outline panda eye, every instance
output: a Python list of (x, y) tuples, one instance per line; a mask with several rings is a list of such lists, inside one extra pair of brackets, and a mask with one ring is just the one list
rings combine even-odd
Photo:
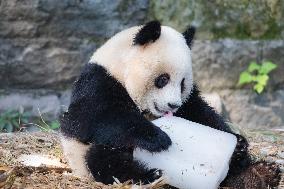
[(181, 93), (183, 93), (185, 89), (185, 84), (184, 86), (185, 78), (183, 78), (181, 82)]
[(155, 86), (160, 89), (161, 88), (162, 88), (167, 85), (167, 82), (168, 84), (170, 78), (169, 74), (166, 73), (161, 75), (155, 79)]

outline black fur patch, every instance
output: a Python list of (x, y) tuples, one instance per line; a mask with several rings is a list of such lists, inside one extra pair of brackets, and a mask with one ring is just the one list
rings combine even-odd
[(156, 21), (153, 21), (146, 23), (139, 31), (135, 36), (133, 42), (134, 45), (144, 45), (150, 42), (154, 42), (160, 37), (161, 31), (161, 26), (160, 22)]
[(92, 146), (87, 154), (87, 164), (90, 170), (96, 181), (105, 183), (106, 184), (112, 184), (114, 181), (113, 177), (117, 178), (123, 182), (132, 179), (134, 183), (138, 183), (140, 181), (145, 184), (153, 181), (158, 178), (162, 175), (161, 171), (154, 169), (147, 170), (145, 165), (133, 159), (133, 149), (129, 148), (113, 148), (108, 146), (98, 145), (92, 145)]
[(194, 26), (190, 26), (183, 34), (184, 37), (189, 48), (191, 49), (193, 44), (193, 41), (196, 30)]

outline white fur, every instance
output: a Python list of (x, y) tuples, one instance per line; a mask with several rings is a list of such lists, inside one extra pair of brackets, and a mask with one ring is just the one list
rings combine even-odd
[(89, 145), (85, 145), (75, 139), (69, 138), (62, 136), (60, 137), (61, 141), (61, 144), (63, 149), (64, 155), (67, 159), (68, 163), (72, 170), (72, 173), (77, 176), (82, 177), (91, 177), (91, 175), (87, 167), (85, 159), (86, 154), (90, 146)]
[[(155, 42), (143, 46), (137, 45), (133, 45), (133, 39), (140, 27), (134, 27), (123, 31), (115, 35), (96, 51), (91, 58), (90, 62), (99, 64), (106, 68), (110, 74), (120, 82), (126, 89), (131, 97), (141, 110), (150, 110), (151, 113), (157, 116), (162, 116), (165, 111), (176, 111), (168, 108), (168, 103), (177, 104), (181, 105), (186, 100), (190, 93), (193, 85), (192, 80), (191, 54), (190, 50), (187, 46), (184, 37), (178, 31), (166, 26), (162, 26), (161, 31), (161, 35)], [(155, 78), (164, 73), (168, 73), (170, 76), (170, 81), (166, 86), (161, 89), (156, 88), (154, 85)], [(185, 79), (185, 90), (181, 95), (181, 82), (184, 77)], [(155, 109), (154, 102), (157, 106), (162, 112), (159, 112)]]

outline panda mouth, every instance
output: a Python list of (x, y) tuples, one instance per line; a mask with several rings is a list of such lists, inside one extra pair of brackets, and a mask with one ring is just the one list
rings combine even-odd
[(155, 101), (154, 103), (154, 107), (156, 111), (163, 114), (165, 112), (161, 110), (160, 110), (157, 105)]
[(174, 114), (170, 111), (164, 111), (159, 109), (155, 101), (154, 103), (154, 107), (156, 111), (164, 116), (170, 115)]

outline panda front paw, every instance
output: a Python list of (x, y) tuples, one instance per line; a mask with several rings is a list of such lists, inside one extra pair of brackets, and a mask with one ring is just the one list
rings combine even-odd
[(138, 138), (136, 144), (137, 147), (144, 149), (151, 152), (160, 152), (168, 149), (172, 142), (168, 135), (158, 127), (152, 127), (154, 128), (150, 131), (152, 132), (148, 132)]
[(232, 161), (235, 162), (239, 162), (237, 163), (240, 167), (246, 167), (250, 164), (250, 160), (248, 152), (248, 147), (249, 145), (246, 139), (242, 136), (238, 134), (234, 135), (237, 137), (237, 144), (234, 152)]
[(235, 154), (240, 157), (244, 156), (242, 155), (245, 154), (247, 153), (249, 144), (248, 143), (246, 139), (242, 136), (237, 134), (236, 136), (237, 138), (237, 143), (235, 151)]
[(146, 184), (151, 183), (160, 178), (161, 177), (163, 173), (162, 170), (156, 169), (150, 169), (150, 170), (146, 172), (144, 176), (139, 180), (143, 183), (141, 184)]

